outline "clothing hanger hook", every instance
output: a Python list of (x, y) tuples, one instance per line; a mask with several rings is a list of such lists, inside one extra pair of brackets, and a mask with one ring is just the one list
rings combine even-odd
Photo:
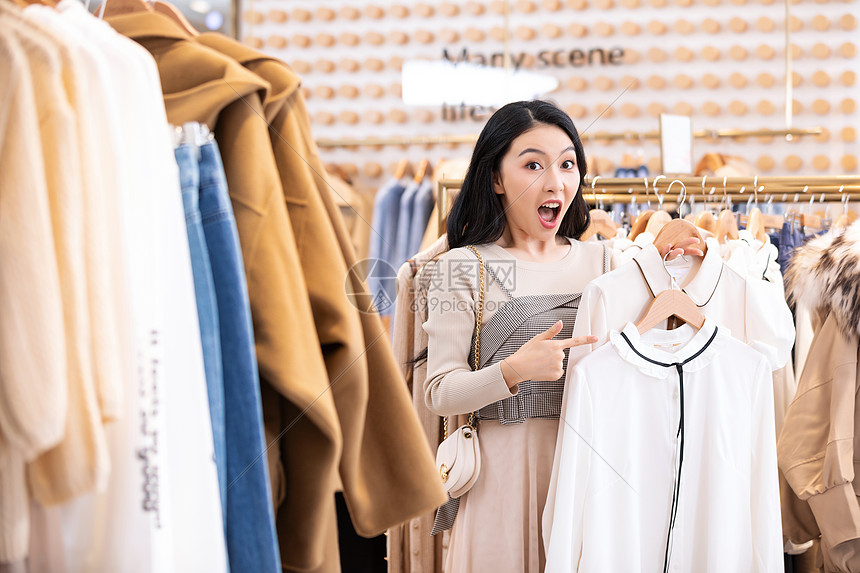
[(662, 262), (664, 269), (670, 278), (670, 288), (673, 290), (681, 290), (679, 286), (676, 281), (675, 277), (669, 271), (667, 265), (667, 258), (671, 251), (670, 249), (666, 254), (662, 256)]
[(660, 209), (662, 209), (663, 202), (665, 194), (661, 196), (657, 188), (657, 182), (662, 178), (666, 178), (666, 175), (659, 175), (654, 178), (652, 183), (653, 189), (659, 205)]
[(598, 175), (592, 178), (591, 186), (593, 198), (596, 207), (597, 202), (596, 195), (596, 191), (595, 187), (597, 180), (602, 176)]
[(680, 198), (678, 202), (678, 209), (680, 214), (680, 209), (686, 200), (687, 194), (686, 185), (679, 179), (674, 179), (670, 184), (665, 193), (668, 194), (675, 183), (681, 184), (681, 189)]

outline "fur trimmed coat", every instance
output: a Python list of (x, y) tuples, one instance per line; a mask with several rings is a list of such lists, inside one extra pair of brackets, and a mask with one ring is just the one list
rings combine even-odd
[(860, 478), (857, 470), (860, 465), (860, 421), (858, 352), (860, 348), (860, 224), (853, 224), (842, 232), (828, 234), (812, 240), (794, 254), (787, 277), (789, 297), (795, 302), (812, 310), (814, 337), (799, 383), (796, 395), (788, 410), (778, 442), (779, 465), (792, 489), (800, 499), (808, 502), (812, 519), (801, 518), (798, 523), (786, 523), (786, 530), (793, 532), (791, 541), (802, 542), (820, 535), (825, 572), (860, 571)]

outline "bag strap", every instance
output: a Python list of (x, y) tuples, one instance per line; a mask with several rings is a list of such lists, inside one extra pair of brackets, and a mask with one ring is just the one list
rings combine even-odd
[[(480, 333), (483, 315), (485, 290), (485, 270), (483, 257), (475, 247), (470, 245), (466, 247), (472, 251), (478, 259), (479, 263), (479, 289), (475, 309), (476, 313), (475, 334), (474, 348), (473, 371), (479, 370), (480, 352)], [(443, 425), (443, 441), (448, 438), (449, 417), (445, 415)], [(476, 430), (477, 429), (474, 422), (474, 412), (471, 412), (467, 424)]]

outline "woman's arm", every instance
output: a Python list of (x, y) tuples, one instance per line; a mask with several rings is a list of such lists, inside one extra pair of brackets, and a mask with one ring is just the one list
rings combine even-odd
[(436, 266), (428, 294), (428, 318), (423, 326), (428, 335), (428, 374), (424, 385), (425, 403), (432, 412), (441, 415), (452, 415), (472, 412), (494, 402), (510, 397), (513, 393), (506, 383), (499, 363), (474, 372), (468, 360), (475, 326), (475, 296), (478, 289), (478, 262), (473, 256), (453, 251), (441, 258)]

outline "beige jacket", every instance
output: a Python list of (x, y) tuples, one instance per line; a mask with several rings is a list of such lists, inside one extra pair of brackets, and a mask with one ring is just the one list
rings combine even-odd
[(791, 541), (804, 542), (820, 534), (825, 571), (860, 571), (860, 476), (860, 427), (858, 351), (860, 347), (860, 225), (854, 224), (839, 236), (828, 235), (813, 240), (795, 254), (788, 276), (790, 296), (800, 304), (815, 309), (814, 337), (794, 401), (790, 405), (778, 443), (779, 464), (789, 484), (799, 498), (808, 502), (814, 521), (808, 519), (787, 525), (786, 530), (801, 538)]
[[(396, 358), (402, 370), (413, 397), (413, 406), (420, 420), (430, 447), (434, 453), (441, 441), (441, 418), (427, 408), (423, 389), (427, 374), (426, 350), (428, 345), (428, 336), (422, 325), (428, 318), (427, 297), (436, 262), (448, 249), (447, 238), (444, 234), (427, 248), (402, 265), (398, 272), (396, 310), (393, 325), (392, 341)], [(434, 509), (389, 531), (388, 544), (388, 570), (392, 573), (439, 573), (442, 569), (444, 548), (449, 532), (444, 532), (434, 537), (430, 535), (435, 515)], [(455, 428), (466, 423), (468, 416), (459, 416), (449, 422), (450, 426)], [(414, 360), (423, 353), (426, 358), (418, 361)]]
[[(45, 171), (45, 161), (39, 135), (39, 111), (36, 106), (35, 89), (26, 52), (13, 34), (0, 34), (0, 95), (4, 104), (0, 108), (0, 216), (0, 252), (4, 270), (0, 275), (0, 313), (3, 317), (4, 332), (0, 336), (0, 489), (0, 561), (16, 561), (27, 555), (29, 535), (29, 500), (24, 463), (58, 443), (64, 435), (68, 402), (65, 339), (62, 314), (62, 301)], [(5, 31), (8, 23), (0, 24)]]

